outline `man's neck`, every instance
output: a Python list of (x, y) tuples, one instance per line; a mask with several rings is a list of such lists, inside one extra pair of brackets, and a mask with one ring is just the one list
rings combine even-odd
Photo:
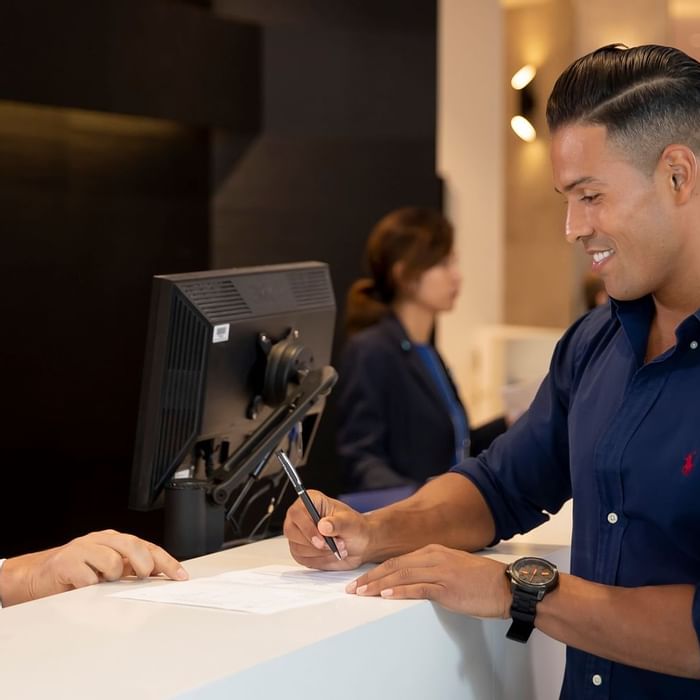
[(700, 307), (700, 299), (695, 301), (691, 300), (684, 303), (679, 303), (668, 305), (654, 295), (655, 312), (651, 325), (648, 340), (645, 361), (650, 361), (676, 345), (676, 330), (683, 321)]

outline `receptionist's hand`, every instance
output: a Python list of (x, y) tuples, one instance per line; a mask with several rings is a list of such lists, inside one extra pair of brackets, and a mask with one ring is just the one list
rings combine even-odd
[[(338, 500), (332, 499), (319, 491), (309, 490), (308, 493), (322, 518), (317, 527), (299, 498), (288, 510), (284, 525), (284, 534), (288, 539), (291, 554), (297, 562), (311, 568), (327, 570), (346, 570), (356, 568), (364, 562), (364, 556), (369, 540), (369, 529), (364, 516)], [(324, 536), (330, 536), (334, 538), (343, 560), (338, 560), (324, 540)]]
[(0, 571), (0, 597), (4, 606), (35, 599), (104, 581), (111, 581), (134, 575), (142, 578), (152, 575), (163, 574), (174, 580), (187, 580), (188, 575), (179, 562), (157, 545), (132, 535), (111, 530), (104, 530), (76, 538), (61, 546), (51, 549), (8, 559)]
[(375, 568), (367, 572), (348, 585), (346, 592), (364, 596), (379, 596), (390, 599), (429, 599), (452, 611), (479, 617), (509, 617), (512, 598), (509, 582), (505, 574), (506, 565), (492, 559), (437, 545), (429, 545), (411, 553), (391, 558)]

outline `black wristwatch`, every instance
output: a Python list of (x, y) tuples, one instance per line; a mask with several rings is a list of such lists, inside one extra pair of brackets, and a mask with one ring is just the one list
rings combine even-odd
[(523, 643), (527, 642), (534, 628), (537, 604), (549, 592), (557, 587), (559, 579), (559, 574), (556, 566), (547, 560), (535, 557), (525, 557), (516, 560), (509, 565), (505, 572), (510, 581), (513, 596), (511, 610), (512, 623), (506, 634), (507, 638)]

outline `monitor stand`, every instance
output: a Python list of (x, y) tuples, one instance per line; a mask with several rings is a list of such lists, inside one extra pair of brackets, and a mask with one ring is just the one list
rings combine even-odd
[[(230, 457), (227, 462), (207, 479), (174, 480), (165, 488), (165, 527), (164, 546), (174, 556), (184, 559), (200, 556), (220, 549), (224, 543), (224, 526), (225, 516), (231, 517), (234, 511), (241, 503), (273, 453), (313, 406), (330, 392), (337, 379), (337, 374), (332, 367), (326, 366), (306, 373), (283, 401)], [(235, 489), (242, 485), (243, 489), (232, 506), (225, 509)]]

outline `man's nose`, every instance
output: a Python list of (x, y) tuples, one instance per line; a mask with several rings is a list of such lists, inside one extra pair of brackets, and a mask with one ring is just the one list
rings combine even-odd
[(593, 235), (593, 228), (590, 223), (583, 207), (577, 203), (569, 203), (567, 207), (567, 213), (565, 225), (565, 234), (567, 242), (574, 243), (579, 240)]

